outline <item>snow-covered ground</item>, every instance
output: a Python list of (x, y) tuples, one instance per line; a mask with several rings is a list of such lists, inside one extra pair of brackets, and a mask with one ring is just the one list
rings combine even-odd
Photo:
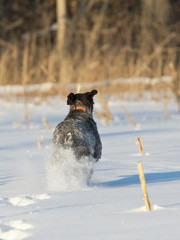
[[(95, 116), (103, 145), (103, 157), (96, 165), (90, 186), (80, 186), (70, 191), (62, 191), (60, 186), (59, 177), (52, 174), (47, 178), (51, 156), (51, 147), (52, 131), (47, 129), (42, 122), (43, 116), (53, 128), (64, 118), (68, 111), (66, 101), (56, 97), (45, 101), (31, 100), (28, 104), (29, 119), (30, 123), (27, 129), (25, 122), (12, 125), (23, 118), (24, 114), (23, 101), (19, 100), (11, 102), (0, 99), (0, 224), (0, 239), (7, 240), (33, 239), (54, 240), (70, 240), (74, 239), (83, 240), (139, 240), (143, 239), (158, 240), (179, 240), (180, 236), (180, 119), (177, 112), (177, 105), (172, 102), (168, 104), (168, 119), (163, 118), (163, 103), (144, 100), (139, 102), (131, 101), (118, 102), (111, 100), (109, 104), (110, 110), (115, 119), (107, 126)], [(136, 163), (140, 160), (142, 161), (147, 185), (147, 190), (154, 210), (150, 212), (146, 212)], [(140, 135), (146, 155), (140, 156), (135, 142)], [(136, 122), (136, 128), (131, 124), (122, 109), (122, 105), (126, 107)], [(48, 181), (53, 181), (57, 186), (57, 191), (50, 189)], [(95, 109), (99, 111), (101, 107), (96, 96)], [(41, 138), (42, 148), (38, 150), (37, 145), (38, 138)]]

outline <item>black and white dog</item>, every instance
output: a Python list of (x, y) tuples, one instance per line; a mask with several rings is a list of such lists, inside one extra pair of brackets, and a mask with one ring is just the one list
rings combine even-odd
[[(95, 121), (93, 119), (93, 96), (99, 92), (96, 90), (92, 90), (91, 92), (81, 93), (73, 94), (75, 93), (70, 93), (67, 97), (67, 105), (70, 105), (70, 110), (64, 121), (63, 121), (57, 125), (53, 134), (53, 145), (56, 152), (62, 149), (68, 149), (72, 151), (77, 161), (84, 159), (83, 161), (90, 161), (97, 162), (101, 157), (102, 146), (100, 138)], [(55, 154), (55, 160), (58, 161), (58, 156), (59, 155)]]

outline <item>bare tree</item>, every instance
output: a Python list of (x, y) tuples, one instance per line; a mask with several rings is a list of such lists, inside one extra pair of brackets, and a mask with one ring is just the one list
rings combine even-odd
[(64, 60), (66, 52), (65, 48), (65, 44), (66, 26), (66, 0), (56, 0), (56, 5), (57, 21), (58, 25), (57, 38), (57, 48), (58, 52), (59, 68), (59, 79), (58, 79), (60, 86), (60, 88), (62, 88), (65, 82), (65, 62)]

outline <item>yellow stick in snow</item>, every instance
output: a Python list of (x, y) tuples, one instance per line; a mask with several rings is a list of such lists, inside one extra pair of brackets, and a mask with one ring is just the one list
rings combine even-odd
[(140, 180), (143, 193), (145, 203), (146, 209), (146, 211), (151, 211), (151, 205), (149, 197), (147, 193), (146, 184), (144, 174), (142, 164), (140, 160), (137, 164), (139, 175)]

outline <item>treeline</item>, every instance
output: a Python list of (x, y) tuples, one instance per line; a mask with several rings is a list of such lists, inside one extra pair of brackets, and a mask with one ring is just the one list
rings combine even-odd
[(157, 77), (164, 75), (169, 75), (180, 70), (180, 0), (174, 0), (75, 0), (0, 0), (0, 63), (1, 67), (0, 76), (0, 84), (6, 84), (50, 82), (58, 82), (62, 86), (71, 82), (85, 82), (119, 78), (120, 77), (136, 77), (140, 76)]

